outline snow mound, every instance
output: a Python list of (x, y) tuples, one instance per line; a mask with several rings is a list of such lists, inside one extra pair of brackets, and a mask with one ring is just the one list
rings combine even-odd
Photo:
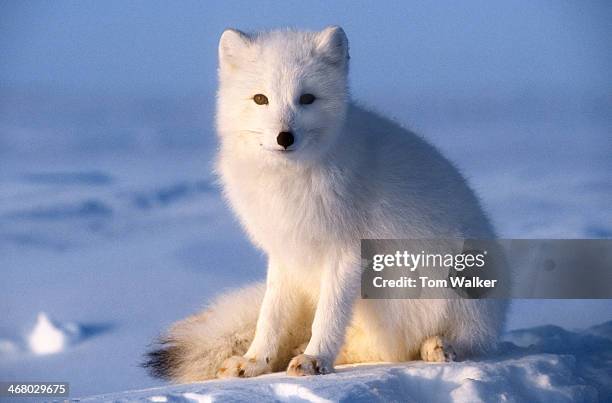
[(0, 357), (2, 356), (11, 355), (16, 353), (20, 350), (17, 344), (11, 340), (0, 338)]
[(29, 348), (34, 354), (41, 355), (58, 353), (63, 351), (68, 347), (78, 342), (81, 338), (81, 329), (77, 324), (73, 323), (60, 324), (53, 321), (43, 312), (38, 314), (36, 323), (33, 329), (27, 338)]
[(324, 376), (295, 378), (279, 373), (250, 379), (217, 380), (91, 397), (81, 401), (132, 401), (207, 402), (228, 401), (239, 402), (268, 401), (321, 403), (338, 401), (355, 402), (378, 402), (391, 401), (414, 402), (425, 401), (448, 402), (522, 401), (537, 402), (586, 402), (609, 401), (612, 397), (612, 321), (583, 331), (573, 332), (554, 326), (543, 326), (509, 332), (497, 353), (479, 360), (439, 364), (435, 363), (413, 362), (394, 364), (368, 364), (339, 366), (335, 373)]

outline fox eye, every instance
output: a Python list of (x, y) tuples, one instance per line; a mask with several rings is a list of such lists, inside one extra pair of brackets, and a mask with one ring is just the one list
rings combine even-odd
[(264, 105), (269, 103), (268, 99), (265, 95), (261, 94), (255, 94), (253, 98), (254, 102), (259, 105)]
[(314, 95), (312, 94), (302, 94), (299, 99), (299, 103), (303, 105), (312, 104), (315, 100), (316, 99)]

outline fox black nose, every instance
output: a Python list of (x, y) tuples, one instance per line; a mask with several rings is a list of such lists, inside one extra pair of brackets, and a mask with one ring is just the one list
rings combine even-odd
[(294, 143), (294, 137), (292, 133), (290, 132), (280, 132), (278, 136), (277, 137), (277, 143), (286, 149)]

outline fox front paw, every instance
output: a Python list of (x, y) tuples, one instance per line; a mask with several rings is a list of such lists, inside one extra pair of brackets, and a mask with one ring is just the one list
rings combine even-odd
[(291, 376), (322, 375), (333, 372), (333, 365), (322, 358), (304, 354), (300, 354), (292, 359), (289, 364), (287, 370), (287, 374)]
[(226, 359), (216, 373), (217, 378), (245, 377), (252, 377), (271, 372), (271, 368), (268, 362), (264, 360), (258, 360), (254, 358), (249, 358), (241, 356), (233, 356), (227, 359)]
[(444, 339), (439, 336), (434, 336), (425, 340), (422, 345), (420, 351), (422, 360), (428, 362), (452, 362), (456, 360), (457, 356), (452, 346), (445, 342)]

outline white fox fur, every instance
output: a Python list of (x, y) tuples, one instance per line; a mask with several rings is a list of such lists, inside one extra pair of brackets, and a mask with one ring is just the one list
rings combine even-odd
[[(259, 284), (221, 296), (206, 311), (176, 324), (164, 340), (164, 347), (150, 354), (152, 372), (179, 382), (201, 380), (217, 376), (253, 376), (286, 368), (291, 375), (323, 374), (333, 370), (333, 364), (382, 361), (392, 362), (412, 360), (444, 361), (471, 356), (492, 346), (503, 324), (506, 304), (498, 300), (425, 299), (405, 300), (366, 300), (359, 298), (361, 269), (358, 242), (363, 238), (494, 238), (494, 233), (475, 196), (460, 173), (432, 145), (397, 124), (351, 103), (348, 92), (348, 39), (340, 27), (329, 27), (320, 32), (277, 31), (248, 35), (235, 30), (224, 31), (219, 44), (219, 82), (217, 124), (220, 143), (217, 168), (226, 197), (254, 244), (266, 253), (269, 261), (266, 284)], [(295, 141), (285, 150), (276, 139), (280, 132), (291, 132)], [(302, 105), (299, 100), (302, 94), (313, 94), (314, 102)], [(269, 103), (259, 105), (253, 100), (255, 94), (264, 94)]]

